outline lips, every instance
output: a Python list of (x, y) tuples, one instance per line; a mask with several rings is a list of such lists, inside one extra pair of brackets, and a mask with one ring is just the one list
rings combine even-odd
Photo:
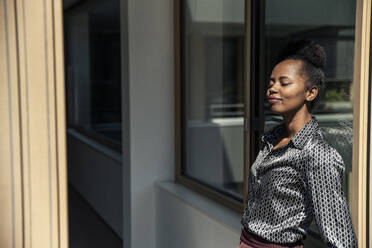
[(279, 98), (269, 97), (268, 100), (269, 103), (275, 103), (281, 101), (281, 99)]

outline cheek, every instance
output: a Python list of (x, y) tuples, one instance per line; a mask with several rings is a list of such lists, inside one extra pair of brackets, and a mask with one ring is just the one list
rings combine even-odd
[(295, 89), (287, 89), (283, 91), (282, 90), (282, 94), (283, 102), (289, 101), (293, 102), (291, 101), (301, 102), (305, 100), (305, 92), (301, 90)]

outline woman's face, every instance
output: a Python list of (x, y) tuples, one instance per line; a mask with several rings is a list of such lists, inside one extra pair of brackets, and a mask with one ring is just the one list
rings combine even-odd
[(289, 59), (281, 62), (276, 65), (273, 70), (271, 74), (266, 94), (268, 102), (270, 103), (270, 107), (271, 111), (277, 114), (283, 114), (297, 111), (304, 106), (308, 98), (308, 92), (304, 89), (306, 89), (306, 83), (304, 78), (300, 74), (302, 63), (300, 60), (295, 60)]

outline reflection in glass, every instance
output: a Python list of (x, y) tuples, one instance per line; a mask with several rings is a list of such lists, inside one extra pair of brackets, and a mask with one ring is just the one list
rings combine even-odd
[(181, 69), (183, 93), (182, 99), (183, 103), (183, 136), (185, 141), (183, 165), (184, 174), (216, 189), (240, 199), (242, 198), (243, 173), (243, 53), (244, 27), (244, 0), (230, 1), (195, 0), (181, 1)]
[(119, 0), (94, 0), (76, 5), (64, 12), (65, 44), (66, 82), (68, 125), (89, 134), (93, 134), (103, 139), (115, 144), (121, 144), (121, 98), (120, 49), (120, 15)]
[[(353, 93), (353, 67), (354, 45), (355, 11), (355, 1), (338, 0), (328, 1), (311, 1), (267, 0), (265, 8), (264, 42), (265, 46), (260, 57), (265, 74), (261, 81), (266, 84), (279, 53), (291, 39), (310, 39), (314, 40), (325, 48), (327, 55), (327, 63), (325, 68), (326, 80), (326, 89), (321, 101), (311, 114), (316, 116), (327, 141), (332, 146), (342, 155), (346, 168), (344, 183), (344, 189), (350, 205), (350, 174), (352, 166), (352, 151)], [(265, 132), (282, 121), (281, 117), (270, 112), (269, 103), (265, 101)], [(313, 222), (312, 229), (316, 230)], [(264, 99), (266, 92), (262, 92)]]

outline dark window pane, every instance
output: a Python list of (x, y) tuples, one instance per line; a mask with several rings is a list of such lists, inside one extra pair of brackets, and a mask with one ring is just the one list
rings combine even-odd
[(232, 1), (198, 1), (181, 1), (181, 69), (183, 93), (182, 98), (183, 106), (183, 135), (184, 139), (183, 160), (183, 174), (198, 181), (237, 198), (242, 199), (243, 171), (243, 71), (244, 10), (244, 0)]
[(68, 126), (77, 128), (82, 131), (113, 143), (116, 144), (121, 144), (121, 110), (120, 35), (120, 9), (118, 0), (101, 0), (99, 1), (89, 1), (73, 7), (72, 9), (65, 11), (64, 17), (65, 37), (66, 79), (68, 116)]

